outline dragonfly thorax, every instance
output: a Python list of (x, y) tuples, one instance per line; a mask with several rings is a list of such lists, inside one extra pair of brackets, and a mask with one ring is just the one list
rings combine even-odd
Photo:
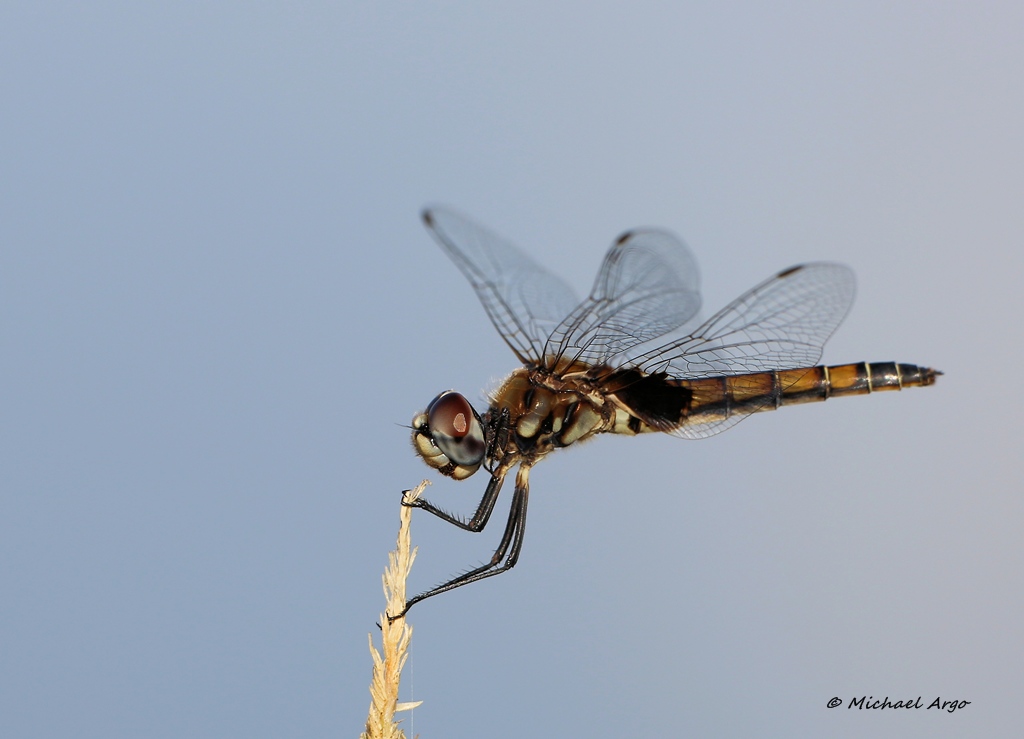
[(517, 454), (532, 462), (555, 448), (566, 446), (605, 430), (609, 424), (612, 412), (602, 396), (594, 390), (583, 376), (562, 376), (545, 370), (522, 368), (513, 372), (493, 396), (491, 408), (484, 419), (504, 415), (508, 420), (509, 434), (508, 453)]

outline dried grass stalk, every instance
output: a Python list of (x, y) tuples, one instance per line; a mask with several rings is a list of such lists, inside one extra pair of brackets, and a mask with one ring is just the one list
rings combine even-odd
[[(407, 652), (413, 629), (403, 617), (390, 621), (387, 615), (399, 613), (404, 609), (406, 601), (406, 581), (416, 556), (416, 549), (411, 547), (410, 527), (412, 508), (402, 505), (400, 515), (401, 520), (396, 550), (389, 553), (389, 564), (383, 575), (383, 587), (387, 603), (385, 612), (380, 619), (383, 655), (374, 647), (372, 634), (369, 635), (369, 646), (374, 665), (370, 691), (372, 700), (364, 732), (360, 739), (405, 739), (405, 735), (394, 719), (394, 714), (420, 706), (422, 701), (398, 703), (399, 680), (407, 657)], [(409, 502), (418, 498), (428, 483), (425, 479), (415, 490), (405, 492), (405, 501)]]

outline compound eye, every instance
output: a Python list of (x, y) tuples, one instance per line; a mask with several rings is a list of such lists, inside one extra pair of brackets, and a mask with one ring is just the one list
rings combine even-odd
[(480, 465), (485, 453), (485, 446), (482, 428), (472, 407), (465, 397), (455, 391), (448, 391), (436, 397), (427, 408), (427, 422), (431, 437), (443, 453), (453, 462), (458, 465), (471, 466)]

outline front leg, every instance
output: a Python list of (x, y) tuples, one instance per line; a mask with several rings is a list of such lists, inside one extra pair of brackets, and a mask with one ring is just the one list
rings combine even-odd
[(493, 473), (475, 513), (468, 521), (458, 516), (447, 512), (424, 499), (420, 498), (411, 503), (406, 503), (403, 496), (403, 505), (422, 509), (460, 528), (473, 532), (479, 532), (483, 530), (490, 517), (503, 483), (507, 468), (503, 466)]

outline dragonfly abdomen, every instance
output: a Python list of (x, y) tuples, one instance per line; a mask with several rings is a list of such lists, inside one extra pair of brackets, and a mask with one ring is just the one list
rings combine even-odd
[(833, 397), (867, 394), (872, 392), (901, 389), (905, 387), (932, 385), (939, 373), (933, 369), (893, 362), (873, 363), (861, 362), (853, 364), (804, 368), (719, 377), (679, 382), (689, 388), (693, 395), (683, 422), (689, 424), (709, 423), (733, 416), (773, 410), (786, 405), (823, 401)]
[(776, 372), (780, 388), (778, 405), (820, 401), (833, 397), (868, 394), (874, 392), (902, 389), (906, 387), (934, 385), (937, 371), (908, 364), (889, 362), (873, 363), (861, 362), (859, 363), (831, 366), (818, 366), (808, 369), (789, 370)]

